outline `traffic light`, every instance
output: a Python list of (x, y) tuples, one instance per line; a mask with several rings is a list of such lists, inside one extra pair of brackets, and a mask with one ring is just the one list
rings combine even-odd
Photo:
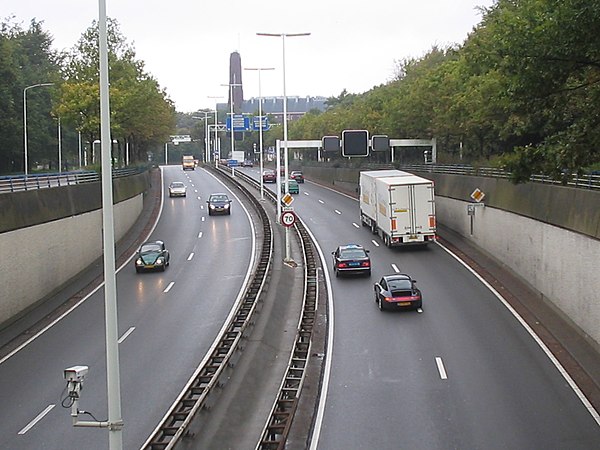
[(371, 138), (371, 147), (373, 152), (382, 151), (390, 151), (390, 138), (386, 135), (373, 135)]
[(365, 157), (369, 155), (369, 134), (367, 130), (344, 130), (342, 133), (342, 157)]
[(336, 153), (340, 151), (340, 140), (338, 136), (324, 136), (322, 139), (322, 147), (324, 152), (334, 152)]

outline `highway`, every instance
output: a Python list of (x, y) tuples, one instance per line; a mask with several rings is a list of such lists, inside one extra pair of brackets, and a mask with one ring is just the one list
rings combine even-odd
[[(600, 443), (600, 419), (533, 336), (499, 297), (441, 244), (391, 250), (360, 224), (357, 200), (307, 181), (294, 197), (293, 208), (315, 238), (326, 263), (325, 281), (332, 295), (329, 301), (330, 351), (326, 357), (323, 384), (311, 449), (593, 449)], [(164, 198), (162, 213), (151, 238), (164, 240), (172, 254), (171, 266), (163, 273), (136, 274), (131, 261), (118, 274), (120, 349), (125, 448), (139, 448), (176, 397), (218, 333), (245, 282), (253, 254), (252, 222), (236, 198), (231, 216), (209, 217), (205, 209), (207, 194), (227, 189), (203, 169), (184, 173), (178, 165), (164, 169), (164, 186), (175, 179), (187, 183), (187, 198)], [(65, 385), (62, 369), (79, 363), (91, 366), (85, 381), (80, 408), (92, 412), (98, 420), (106, 419), (103, 292), (99, 290), (53, 327), (9, 358), (0, 360), (0, 371), (3, 421), (0, 430), (0, 448), (18, 449), (108, 448), (106, 430), (73, 428), (68, 410), (59, 406)], [(403, 271), (417, 280), (423, 295), (423, 311), (380, 312), (373, 298), (373, 284), (384, 274)], [(359, 243), (369, 249), (374, 269), (371, 277), (334, 277), (330, 252), (344, 243)], [(239, 170), (258, 178), (257, 168)]]
[[(180, 166), (163, 167), (164, 182), (162, 214), (149, 240), (163, 239), (171, 254), (171, 263), (165, 272), (136, 274), (131, 260), (117, 274), (122, 411), (125, 424), (123, 433), (124, 449), (139, 448), (163, 416), (202, 359), (225, 322), (235, 301), (247, 280), (253, 260), (255, 241), (249, 214), (234, 195), (231, 216), (208, 216), (205, 201), (211, 192), (228, 192), (222, 183), (203, 170), (183, 172)], [(108, 447), (107, 430), (73, 427), (69, 409), (61, 408), (65, 385), (63, 370), (74, 365), (89, 365), (89, 373), (85, 379), (79, 408), (92, 413), (97, 420), (107, 420), (105, 360), (104, 292), (99, 289), (67, 315), (19, 351), (0, 360), (1, 399), (0, 449), (104, 449)], [(188, 188), (187, 198), (169, 198), (165, 189), (169, 181), (183, 180)], [(88, 416), (81, 416), (80, 420), (93, 420)]]
[[(332, 293), (330, 316), (333, 338), (331, 359), (327, 368), (313, 448), (324, 449), (536, 449), (598, 449), (600, 430), (597, 412), (591, 411), (535, 340), (497, 296), (441, 245), (435, 244), (425, 248), (386, 248), (378, 237), (360, 225), (358, 202), (354, 199), (306, 181), (293, 202), (294, 209), (315, 236), (326, 260)], [(383, 274), (404, 272), (416, 279), (423, 294), (423, 311), (380, 312), (374, 302), (373, 285)], [(339, 244), (358, 243), (369, 249), (373, 267), (372, 277), (342, 278), (333, 277), (331, 253)]]

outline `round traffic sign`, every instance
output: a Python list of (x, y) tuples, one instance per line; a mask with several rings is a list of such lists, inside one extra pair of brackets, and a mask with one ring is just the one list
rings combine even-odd
[(281, 221), (284, 226), (288, 227), (292, 226), (295, 222), (296, 217), (294, 212), (292, 211), (284, 211), (281, 215)]

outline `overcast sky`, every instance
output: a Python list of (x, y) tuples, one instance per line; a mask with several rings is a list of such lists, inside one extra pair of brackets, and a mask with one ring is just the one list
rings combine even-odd
[[(490, 7), (495, 0), (322, 0), (277, 1), (233, 0), (220, 2), (195, 0), (106, 0), (108, 17), (117, 19), (123, 34), (136, 51), (137, 58), (145, 62), (146, 71), (153, 75), (175, 103), (178, 111), (190, 112), (203, 108), (214, 108), (215, 102), (227, 101), (208, 97), (227, 96), (228, 88), (220, 85), (228, 83), (229, 56), (232, 51), (240, 52), (243, 67), (274, 67), (274, 71), (262, 72), (262, 97), (283, 95), (282, 38), (258, 37), (256, 32), (279, 33), (312, 33), (307, 37), (286, 38), (285, 42), (286, 60), (286, 91), (288, 96), (338, 96), (344, 89), (352, 93), (362, 93), (393, 78), (396, 61), (425, 54), (431, 47), (462, 43), (481, 18), (478, 6)], [(3, 19), (13, 15), (26, 29), (32, 17), (43, 22), (43, 28), (53, 36), (55, 50), (70, 49), (98, 15), (98, 2), (91, 0), (3, 0), (2, 6)], [(258, 74), (246, 70), (243, 74), (244, 98), (258, 97)]]

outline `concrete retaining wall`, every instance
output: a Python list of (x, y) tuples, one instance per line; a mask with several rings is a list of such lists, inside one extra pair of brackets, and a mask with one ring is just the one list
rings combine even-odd
[(476, 245), (507, 266), (525, 280), (537, 291), (561, 311), (576, 325), (597, 344), (600, 344), (600, 270), (598, 266), (600, 262), (600, 240), (593, 239), (581, 234), (536, 220), (487, 206), (477, 208), (473, 221), (473, 234), (471, 234), (470, 219), (467, 215), (467, 202), (438, 196), (436, 200), (437, 215), (439, 222), (472, 240)]
[[(57, 290), (102, 255), (102, 228), (101, 183), (90, 183), (81, 185), (60, 187), (0, 195), (0, 244), (4, 257), (0, 259), (0, 325), (14, 319), (44, 298)], [(113, 180), (115, 241), (121, 239), (136, 221), (143, 208), (144, 194), (148, 187), (150, 178), (148, 173)]]
[[(600, 192), (596, 191), (535, 183), (514, 185), (507, 180), (431, 173), (416, 173), (435, 182), (437, 222), (455, 230), (519, 275), (536, 291), (565, 315), (600, 347), (600, 244)], [(304, 172), (307, 178), (340, 188), (349, 193), (354, 193), (359, 175), (358, 169), (335, 169), (304, 167)], [(486, 194), (484, 201), (485, 207), (477, 207), (474, 219), (472, 235), (467, 208), (471, 193), (477, 187)]]

